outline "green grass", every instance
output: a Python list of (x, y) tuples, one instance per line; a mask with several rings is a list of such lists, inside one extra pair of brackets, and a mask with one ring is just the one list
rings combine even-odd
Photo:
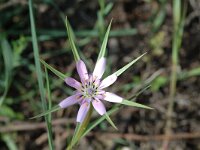
[[(35, 63), (37, 78), (39, 89), (41, 100), (43, 111), (49, 110), (48, 109), (47, 104), (45, 96), (46, 91), (44, 87), (43, 73), (41, 67), (39, 54), (39, 50), (37, 40), (35, 24), (33, 12), (32, 0), (29, 0), (29, 11), (31, 26), (31, 30), (33, 45), (33, 50)], [(53, 144), (52, 130), (51, 126), (51, 122), (50, 115), (49, 116), (45, 116), (45, 120), (47, 128), (48, 137), (49, 145), (49, 149), (53, 150), (54, 149)], [(48, 86), (48, 77), (46, 74), (47, 82), (47, 86)], [(48, 87), (48, 95), (50, 95), (50, 92)], [(50, 98), (49, 96), (48, 98)]]
[(10, 45), (5, 37), (0, 37), (1, 45), (0, 49), (1, 49), (4, 61), (5, 69), (5, 74), (4, 78), (5, 76), (4, 83), (4, 90), (3, 94), (0, 98), (0, 108), (4, 101), (8, 92), (11, 82), (12, 78), (13, 61), (13, 55), (12, 50)]
[[(171, 68), (170, 83), (169, 92), (168, 107), (166, 117), (167, 118), (166, 123), (165, 133), (166, 135), (170, 135), (172, 126), (172, 115), (174, 110), (174, 106), (177, 88), (177, 83), (178, 77), (177, 72), (179, 64), (179, 54), (181, 46), (183, 36), (184, 24), (185, 20), (186, 10), (185, 5), (186, 7), (186, 2), (179, 0), (174, 0), (173, 3), (173, 29), (172, 54), (171, 52), (172, 64)], [(163, 142), (163, 148), (166, 147), (168, 147), (169, 143), (169, 139), (167, 137)]]

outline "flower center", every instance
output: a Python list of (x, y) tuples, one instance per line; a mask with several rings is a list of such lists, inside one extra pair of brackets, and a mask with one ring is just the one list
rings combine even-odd
[(89, 95), (93, 95), (93, 94), (95, 90), (92, 88), (88, 88), (90, 89), (86, 89), (87, 91), (88, 96)]
[(98, 82), (99, 81), (95, 80), (91, 75), (88, 80), (85, 81), (85, 84), (83, 84), (82, 88), (81, 92), (82, 90), (82, 95), (86, 98), (94, 98), (97, 94), (98, 96), (98, 85), (99, 87)]
[(92, 98), (96, 96), (97, 92), (97, 88), (93, 85), (85, 85), (87, 86), (83, 87), (82, 93), (84, 97), (88, 98)]

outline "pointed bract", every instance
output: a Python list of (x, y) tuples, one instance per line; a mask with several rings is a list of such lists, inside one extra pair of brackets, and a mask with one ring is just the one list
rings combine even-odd
[(74, 42), (75, 37), (72, 29), (69, 22), (68, 21), (67, 16), (66, 18), (66, 24), (67, 32), (69, 40), (73, 55), (74, 55), (74, 58), (76, 62), (80, 60), (80, 57), (77, 50), (76, 46)]
[(140, 56), (133, 60), (123, 67), (114, 73), (115, 74), (118, 76), (119, 76), (130, 67), (135, 63), (147, 53), (145, 53), (141, 55)]
[(108, 114), (106, 113), (105, 115), (106, 119), (112, 126), (114, 128), (117, 130), (118, 130), (116, 126), (110, 118)]
[(106, 48), (108, 40), (110, 30), (112, 22), (112, 20), (111, 20), (109, 25), (105, 34), (101, 48), (98, 56), (98, 60), (103, 57), (105, 57)]
[(152, 108), (142, 104), (131, 101), (123, 99), (123, 102), (122, 100), (121, 104), (134, 107), (142, 108), (149, 109), (154, 109)]
[(61, 79), (64, 80), (66, 77), (67, 76), (55, 69), (44, 61), (45, 60), (40, 59), (40, 62), (47, 68), (51, 71), (57, 76)]
[(57, 111), (61, 109), (59, 105), (57, 105), (48, 110), (38, 115), (31, 118), (29, 119), (33, 119), (41, 117), (49, 114), (53, 112)]

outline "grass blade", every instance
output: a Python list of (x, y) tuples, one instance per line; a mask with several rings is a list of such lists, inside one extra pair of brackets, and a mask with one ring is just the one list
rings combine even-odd
[[(54, 150), (53, 139), (52, 131), (52, 127), (51, 120), (52, 122), (51, 113), (49, 113), (47, 117), (48, 117), (47, 120), (48, 124), (46, 125), (48, 125), (47, 129), (48, 135), (48, 139), (50, 150)], [(47, 92), (48, 98), (48, 110), (51, 110), (52, 106), (51, 96), (49, 82), (48, 72), (46, 67), (45, 66), (45, 71), (46, 85)]]
[(5, 68), (5, 88), (3, 94), (0, 98), (0, 108), (1, 106), (2, 105), (4, 101), (10, 86), (11, 81), (12, 77), (12, 76), (13, 60), (11, 47), (8, 42), (4, 37), (1, 41), (1, 47), (4, 60)]
[(30, 18), (31, 26), (31, 30), (33, 45), (34, 57), (36, 69), (37, 76), (39, 87), (40, 94), (42, 102), (43, 109), (46, 110), (47, 107), (46, 106), (45, 96), (44, 93), (45, 93), (43, 80), (42, 78), (42, 74), (41, 65), (39, 59), (39, 50), (37, 41), (36, 32), (34, 19), (33, 15), (32, 4), (32, 0), (29, 0), (29, 4)]
[[(39, 57), (39, 50), (37, 40), (35, 24), (34, 19), (32, 3), (32, 0), (29, 0), (29, 8), (31, 28), (32, 39), (33, 43), (33, 47), (34, 57), (36, 69), (37, 78), (39, 86), (40, 95), (42, 104), (43, 111), (46, 111), (47, 109), (47, 107), (45, 99), (45, 92), (43, 80), (42, 75), (43, 74), (42, 71), (40, 62)], [(45, 115), (45, 120), (47, 128), (47, 132), (48, 131), (52, 130), (49, 128), (51, 126), (49, 122), (48, 121), (47, 115), (46, 117)], [(52, 148), (50, 143), (49, 145), (50, 149), (53, 149), (53, 146)], [(48, 139), (51, 140), (51, 144), (53, 142), (52, 139)]]
[(1, 135), (1, 139), (5, 142), (9, 150), (17, 150), (18, 149), (16, 143), (16, 141), (14, 139), (12, 134), (10, 134), (6, 133), (8, 134), (3, 134)]

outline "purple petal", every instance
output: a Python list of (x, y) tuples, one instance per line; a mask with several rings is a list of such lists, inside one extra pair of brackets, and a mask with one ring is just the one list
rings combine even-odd
[(111, 75), (107, 77), (102, 81), (100, 85), (100, 89), (106, 88), (107, 87), (111, 85), (117, 80), (117, 76), (114, 74)]
[(78, 112), (77, 118), (77, 122), (78, 122), (82, 123), (84, 120), (90, 107), (90, 103), (85, 102), (85, 103), (82, 104)]
[(94, 84), (96, 85), (94, 86), (99, 86), (101, 82), (100, 79), (96, 78)]
[(66, 84), (78, 90), (79, 89), (81, 88), (81, 83), (74, 79), (75, 78), (67, 77), (65, 80)]
[(79, 75), (82, 82), (88, 79), (88, 74), (87, 69), (85, 63), (81, 60), (79, 60), (76, 64), (77, 71)]
[(96, 97), (95, 95), (96, 98), (101, 100), (104, 99), (105, 96), (104, 95), (106, 92), (102, 90), (98, 90), (97, 93)]
[(98, 94), (100, 95), (96, 95), (95, 97), (101, 100), (104, 99), (105, 96), (102, 94)]
[(80, 95), (74, 94), (76, 95), (73, 95), (69, 97), (68, 97), (60, 102), (59, 105), (61, 108), (65, 108), (69, 106), (73, 105), (79, 102), (79, 98), (78, 100), (79, 96)]
[(97, 77), (99, 80), (101, 78), (105, 71), (106, 65), (106, 59), (103, 57), (99, 59), (96, 64), (93, 72), (93, 77)]
[(92, 99), (93, 98), (84, 98), (83, 103), (88, 102), (86, 103), (90, 103)]
[(121, 103), (123, 99), (123, 98), (113, 93), (107, 92), (105, 94), (104, 100), (111, 102), (117, 103)]
[(107, 112), (106, 111), (104, 104), (99, 100), (96, 99), (92, 101), (93, 106), (97, 112), (101, 115), (103, 115)]

